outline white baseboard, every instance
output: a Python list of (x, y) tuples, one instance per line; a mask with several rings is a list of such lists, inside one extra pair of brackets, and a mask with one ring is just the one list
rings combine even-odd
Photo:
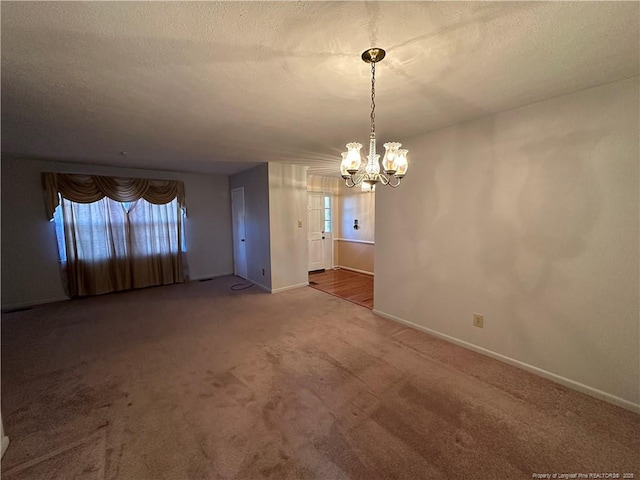
[(261, 284), (251, 279), (246, 279), (256, 286), (265, 291), (273, 294), (282, 292), (303, 287), (308, 286), (308, 282), (282, 287), (274, 289)]
[(640, 413), (640, 404), (635, 403), (589, 386), (520, 361), (465, 341), (456, 338), (381, 311), (374, 308), (373, 313), (390, 320), (406, 325), (467, 349), (477, 352), (524, 370), (580, 392), (636, 413)]
[(1, 307), (2, 311), (18, 309), (27, 308), (39, 305), (69, 300), (70, 298), (66, 296), (61, 296), (59, 297), (54, 297), (46, 299), (32, 301), (5, 305)]
[(3, 436), (1, 440), (1, 449), (0, 458), (3, 456), (9, 445), (9, 440), (8, 436)]
[(256, 286), (265, 291), (269, 293), (271, 293), (271, 288), (261, 284), (260, 283), (250, 279), (248, 279), (246, 280), (252, 283)]
[(353, 268), (339, 265), (333, 268), (338, 268), (356, 272), (359, 273), (360, 273), (373, 276), (374, 274), (374, 272), (367, 271)]
[(303, 282), (305, 283), (300, 283), (298, 284), (279, 288), (271, 290), (271, 293), (278, 293), (307, 286), (309, 285), (308, 282)]

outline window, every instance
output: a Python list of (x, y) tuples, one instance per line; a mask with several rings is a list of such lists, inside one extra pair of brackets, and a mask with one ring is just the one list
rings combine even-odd
[(78, 203), (62, 198), (53, 215), (60, 259), (66, 274), (69, 292), (72, 296), (105, 293), (113, 291), (179, 282), (183, 280), (182, 255), (185, 251), (183, 212), (178, 206), (176, 199), (166, 204), (156, 205), (141, 199), (131, 202), (119, 202), (105, 197), (98, 201), (90, 203)]
[[(129, 221), (135, 223), (135, 232), (144, 231), (149, 229), (153, 231), (154, 217), (162, 216), (163, 205), (154, 205), (141, 198), (138, 202), (142, 202), (136, 214), (130, 215), (132, 206), (137, 202), (117, 202), (110, 200), (111, 204), (119, 204), (124, 210), (124, 215), (129, 215)], [(101, 202), (95, 202), (91, 204), (81, 204), (64, 200), (65, 203), (73, 204), (73, 208), (77, 211), (76, 220), (83, 233), (94, 232), (91, 236), (91, 242), (100, 242), (100, 238), (96, 238), (95, 233), (105, 221), (102, 215), (95, 215), (96, 206)], [(63, 218), (63, 200), (55, 210), (53, 218), (60, 261), (66, 264), (67, 258), (65, 239), (65, 226)], [(180, 227), (181, 232), (180, 239), (180, 252), (186, 252), (186, 243), (184, 233), (184, 214), (181, 209), (176, 215), (169, 219), (164, 219), (168, 229), (176, 230)], [(164, 251), (158, 237), (159, 233), (156, 228), (153, 236), (147, 238), (148, 244), (145, 250), (150, 254), (159, 254), (171, 252), (176, 253), (177, 249), (170, 244)], [(96, 244), (92, 255), (87, 255), (85, 251), (81, 253), (85, 259), (108, 258), (105, 246), (99, 247)], [(168, 211), (174, 213), (178, 211), (176, 201), (174, 200), (168, 204)], [(182, 216), (182, 222), (177, 222), (177, 215)]]
[(331, 197), (329, 196), (325, 196), (324, 199), (324, 232), (329, 233), (331, 232)]

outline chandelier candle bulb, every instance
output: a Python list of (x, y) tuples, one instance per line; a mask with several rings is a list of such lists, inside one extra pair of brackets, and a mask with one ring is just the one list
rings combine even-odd
[[(371, 129), (368, 155), (365, 167), (361, 170), (362, 162), (362, 156), (360, 152), (362, 144), (355, 142), (346, 144), (348, 151), (342, 153), (342, 161), (340, 167), (341, 176), (349, 188), (360, 185), (364, 191), (373, 191), (377, 183), (393, 187), (398, 187), (407, 170), (407, 156), (408, 150), (399, 148), (403, 145), (397, 142), (384, 143), (385, 151), (381, 166), (380, 155), (376, 153), (375, 118), (375, 65), (385, 57), (385, 50), (378, 48), (371, 48), (362, 53), (361, 58), (367, 63), (371, 63), (371, 110), (370, 117)], [(382, 168), (385, 173), (380, 173)], [(395, 178), (395, 183), (391, 180)]]

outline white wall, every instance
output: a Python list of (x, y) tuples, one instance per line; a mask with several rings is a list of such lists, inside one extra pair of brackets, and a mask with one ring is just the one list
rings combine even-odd
[(280, 163), (269, 163), (269, 206), (271, 241), (270, 240), (272, 273), (272, 291), (276, 292), (308, 284), (307, 199), (307, 167)]
[[(338, 217), (339, 225), (338, 234), (340, 238), (373, 242), (375, 235), (375, 192), (362, 192), (358, 186), (351, 189), (343, 186), (337, 199), (338, 207)], [(357, 219), (359, 228), (357, 230), (353, 228), (355, 219)], [(381, 186), (378, 188), (387, 188)]]
[(271, 281), (271, 274), (269, 202), (269, 175), (268, 166), (266, 163), (229, 177), (229, 184), (231, 189), (244, 187), (245, 212), (245, 239), (247, 262), (247, 275), (249, 280), (270, 291), (272, 286)]
[[(245, 203), (245, 231), (248, 273), (248, 279), (273, 293), (308, 284), (307, 270), (308, 258), (306, 231), (307, 205), (307, 167), (277, 163), (266, 163), (229, 177), (230, 189), (244, 187)], [(303, 222), (302, 227), (298, 227), (298, 220)]]
[(325, 193), (333, 195), (338, 195), (341, 187), (342, 180), (338, 178), (321, 176), (315, 175), (307, 175), (307, 188), (308, 192), (312, 192)]
[(47, 221), (44, 206), (40, 172), (60, 172), (182, 180), (185, 185), (188, 213), (185, 225), (187, 252), (191, 280), (233, 273), (229, 190), (227, 176), (192, 174), (84, 165), (36, 160), (2, 159), (2, 237), (2, 271), (2, 308), (9, 308), (66, 299), (62, 286), (55, 235), (54, 224)]
[[(638, 76), (405, 140), (410, 152), (410, 170), (400, 189), (381, 189), (377, 193), (375, 310), (542, 370), (543, 374), (632, 409), (640, 403), (639, 274), (639, 119)], [(484, 329), (471, 326), (474, 311), (485, 315)]]
[[(339, 227), (337, 235), (338, 239), (335, 243), (335, 262), (337, 266), (365, 273), (374, 274), (374, 259), (375, 247), (374, 243), (375, 233), (375, 192), (362, 192), (360, 187), (347, 188), (343, 183), (337, 198)], [(357, 218), (359, 229), (354, 229), (354, 222)]]

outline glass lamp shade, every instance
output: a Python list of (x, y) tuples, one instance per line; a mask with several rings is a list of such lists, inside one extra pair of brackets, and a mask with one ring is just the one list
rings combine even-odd
[(348, 152), (343, 152), (341, 153), (342, 157), (342, 160), (340, 168), (342, 178), (346, 179), (350, 177), (350, 175), (348, 171), (347, 172), (348, 167), (347, 158)]
[(362, 144), (355, 142), (346, 144), (348, 150), (345, 158), (346, 168), (347, 172), (352, 175), (356, 173), (359, 169), (362, 161), (360, 151)]
[(408, 162), (407, 158), (408, 150), (404, 149), (400, 149), (397, 151), (396, 164), (397, 168), (395, 174), (396, 178), (400, 178), (404, 177), (408, 168)]
[(398, 169), (397, 159), (398, 157), (398, 150), (401, 146), (401, 143), (395, 142), (384, 143), (385, 153), (383, 159), (382, 165), (385, 173), (389, 175), (395, 174)]

